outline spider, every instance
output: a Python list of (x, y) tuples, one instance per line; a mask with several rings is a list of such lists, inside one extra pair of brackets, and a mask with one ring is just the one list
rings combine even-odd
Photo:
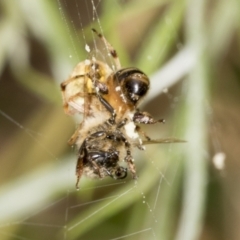
[[(139, 103), (147, 93), (149, 89), (150, 83), (149, 79), (145, 73), (134, 67), (122, 68), (116, 51), (106, 39), (103, 35), (92, 29), (93, 32), (100, 38), (107, 48), (115, 63), (116, 71), (112, 70), (107, 64), (101, 61), (95, 59), (82, 61), (76, 66), (68, 79), (61, 84), (63, 102), (65, 113), (72, 115), (76, 113), (83, 114), (83, 120), (68, 142), (71, 145), (75, 144), (78, 150), (78, 159), (76, 169), (77, 181), (76, 185), (77, 187), (82, 174), (94, 178), (102, 178), (109, 176), (115, 179), (124, 179), (127, 175), (128, 168), (132, 174), (133, 180), (137, 178), (134, 160), (131, 153), (134, 146), (144, 151), (144, 145), (151, 143), (182, 142), (182, 140), (176, 139), (161, 139), (153, 140), (143, 132), (138, 124), (153, 124), (165, 121), (163, 119), (155, 120), (148, 112), (141, 112), (138, 108)], [(123, 167), (120, 163), (127, 163), (127, 167)]]

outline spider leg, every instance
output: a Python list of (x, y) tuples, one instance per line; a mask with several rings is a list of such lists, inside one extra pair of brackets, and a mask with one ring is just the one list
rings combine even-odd
[(76, 170), (76, 174), (77, 178), (76, 185), (75, 185), (77, 190), (79, 189), (78, 185), (82, 175), (83, 171), (83, 160), (82, 158), (78, 158), (78, 160)]
[[(77, 75), (73, 77), (72, 77), (61, 83), (61, 90), (63, 102), (64, 112), (69, 115), (73, 115), (76, 112), (80, 112), (80, 113), (84, 111), (83, 109), (80, 104), (77, 102), (78, 98), (84, 98), (85, 100), (86, 94), (87, 93), (81, 92), (77, 92), (74, 94), (70, 96), (68, 96), (68, 90), (66, 89), (67, 85), (78, 80), (79, 80), (80, 77), (84, 77), (87, 75)], [(72, 109), (70, 108), (71, 106), (72, 108)]]
[(79, 150), (79, 154), (77, 163), (76, 168), (76, 173), (77, 179), (76, 184), (76, 188), (79, 189), (78, 185), (81, 177), (82, 176), (84, 167), (83, 162), (85, 156), (86, 148), (86, 141), (84, 141)]
[[(70, 97), (69, 97), (67, 101), (64, 100), (64, 112), (69, 115), (73, 115), (75, 112), (82, 113), (88, 114), (84, 111), (86, 111), (85, 106), (89, 106), (89, 104), (87, 102), (87, 94), (85, 93), (79, 92), (74, 95)], [(85, 99), (79, 102), (78, 103), (79, 98)], [(84, 106), (81, 106), (82, 105)]]
[(75, 144), (76, 141), (79, 136), (79, 131), (82, 127), (82, 123), (81, 122), (77, 128), (74, 133), (68, 141), (68, 143), (70, 146), (74, 144)]
[(62, 82), (60, 86), (62, 91), (64, 91), (66, 86), (70, 83), (75, 81), (79, 79), (78, 78), (87, 76), (84, 74), (79, 74), (81, 75), (76, 75), (73, 77), (68, 78), (68, 79)]
[(98, 33), (96, 29), (92, 28), (92, 30), (103, 42), (106, 46), (114, 61), (116, 66), (117, 70), (121, 69), (120, 59), (119, 61), (119, 59), (116, 51), (112, 46), (106, 39), (102, 34)]

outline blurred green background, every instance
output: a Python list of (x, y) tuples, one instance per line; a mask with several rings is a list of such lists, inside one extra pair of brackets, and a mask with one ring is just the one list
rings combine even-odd
[[(240, 146), (240, 2), (236, 0), (147, 0), (105, 0), (99, 1), (77, 0), (37, 0), (33, 1), (19, 0), (1, 0), (0, 5), (0, 160), (0, 239), (114, 239), (209, 240), (240, 239)], [(136, 66), (155, 79), (150, 87), (156, 92), (151, 94), (142, 108), (157, 117), (166, 119), (166, 124), (146, 127), (145, 130), (154, 138), (174, 136), (189, 141), (184, 144), (176, 144), (149, 146), (145, 152), (136, 152), (139, 179), (136, 185), (129, 177), (126, 181), (115, 182), (111, 179), (96, 181), (82, 178), (80, 192), (75, 190), (75, 175), (76, 150), (67, 145), (67, 141), (70, 137), (79, 121), (64, 114), (63, 110), (59, 84), (67, 78), (76, 64), (90, 56), (85, 49), (86, 43), (93, 48), (96, 38), (91, 31), (92, 26), (102, 32), (118, 52), (122, 66)], [(169, 79), (173, 79), (176, 83), (172, 85)], [(157, 79), (158, 74), (166, 78)], [(99, 47), (94, 51), (102, 51)]]

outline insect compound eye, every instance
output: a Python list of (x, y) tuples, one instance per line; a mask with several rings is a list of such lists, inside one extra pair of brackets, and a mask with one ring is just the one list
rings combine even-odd
[(119, 152), (117, 151), (113, 151), (109, 153), (109, 158), (113, 160), (114, 161), (118, 161), (119, 159)]
[(116, 79), (118, 85), (120, 86), (123, 93), (127, 100), (133, 104), (136, 105), (139, 100), (146, 95), (147, 92), (149, 88), (149, 83), (150, 85), (149, 79), (145, 73), (136, 68), (125, 68), (120, 70), (115, 73), (115, 81)]
[(122, 166), (118, 167), (112, 172), (112, 177), (115, 179), (123, 179), (127, 177), (127, 168), (121, 167)]

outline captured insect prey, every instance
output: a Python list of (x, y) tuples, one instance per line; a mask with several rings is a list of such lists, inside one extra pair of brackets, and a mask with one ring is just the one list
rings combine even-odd
[(148, 92), (150, 84), (149, 79), (145, 73), (135, 67), (122, 68), (116, 51), (106, 39), (103, 35), (92, 29), (93, 33), (99, 37), (107, 49), (115, 64), (115, 69), (113, 69), (107, 64), (94, 58), (83, 61), (77, 64), (73, 71), (68, 79), (61, 83), (61, 88), (63, 101), (63, 105), (65, 113), (70, 115), (81, 114), (83, 119), (70, 139), (68, 143), (71, 145), (75, 145), (78, 151), (76, 170), (77, 181), (76, 184), (77, 189), (82, 174), (91, 178), (104, 178), (108, 176), (114, 179), (122, 179), (126, 178), (129, 170), (133, 179), (137, 178), (136, 170), (132, 153), (133, 147), (144, 151), (144, 145), (154, 143), (184, 142), (185, 141), (173, 138), (151, 140), (147, 134), (141, 130), (139, 124), (154, 124), (164, 122), (164, 119), (155, 120), (148, 112), (142, 112), (137, 108), (140, 102)]

